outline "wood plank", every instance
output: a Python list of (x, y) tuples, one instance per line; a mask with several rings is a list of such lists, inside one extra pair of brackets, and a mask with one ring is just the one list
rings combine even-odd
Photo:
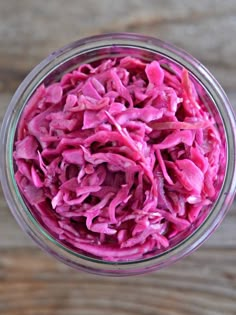
[[(236, 83), (235, 70), (236, 65), (235, 56), (235, 45), (232, 39), (234, 34), (236, 9), (234, 0), (226, 0), (223, 5), (221, 1), (207, 0), (202, 6), (201, 2), (184, 0), (180, 6), (175, 0), (161, 1), (150, 1), (144, 4), (142, 0), (128, 3), (124, 0), (110, 8), (109, 1), (105, 0), (97, 2), (88, 1), (86, 6), (80, 1), (72, 0), (70, 6), (63, 6), (63, 0), (47, 2), (43, 1), (39, 2), (10, 0), (9, 2), (0, 2), (0, 36), (2, 44), (0, 46), (0, 80), (3, 89), (12, 91), (16, 88), (17, 84), (32, 67), (52, 51), (66, 44), (79, 38), (97, 33), (116, 31), (128, 31), (144, 33), (170, 41), (185, 49), (194, 55), (214, 72), (225, 88), (234, 89)], [(66, 22), (65, 16), (69, 16), (71, 23)], [(60, 27), (58, 32), (58, 21), (60, 21)], [(10, 13), (17, 12), (17, 16)], [(27, 6), (31, 10), (26, 10)]]
[(235, 314), (236, 286), (236, 271), (235, 267), (236, 249), (222, 249), (202, 248), (196, 253), (165, 270), (159, 271), (149, 275), (126, 278), (104, 278), (73, 271), (69, 268), (57, 262), (34, 249), (28, 250), (3, 251), (0, 260), (0, 277), (1, 281), (0, 292), (0, 308), (3, 314), (62, 314), (102, 314), (180, 314), (184, 315), (215, 314)]

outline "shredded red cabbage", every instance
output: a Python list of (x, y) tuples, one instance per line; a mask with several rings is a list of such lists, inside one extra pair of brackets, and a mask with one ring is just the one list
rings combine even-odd
[(95, 66), (88, 64), (81, 65), (78, 69), (64, 75), (59, 82), (47, 86), (41, 85), (30, 99), (21, 117), (16, 138), (14, 156), (16, 167), (15, 179), (22, 194), (31, 208), (32, 212), (36, 211), (45, 227), (59, 240), (79, 251), (110, 261), (131, 260), (142, 258), (146, 253), (165, 250), (169, 247), (172, 239), (191, 226), (203, 211), (213, 203), (219, 192), (214, 188), (218, 177), (220, 159), (223, 153), (222, 144), (214, 120), (203, 104), (197, 93), (186, 69), (169, 72), (166, 67), (156, 60), (148, 64), (131, 56), (120, 59), (106, 60)]

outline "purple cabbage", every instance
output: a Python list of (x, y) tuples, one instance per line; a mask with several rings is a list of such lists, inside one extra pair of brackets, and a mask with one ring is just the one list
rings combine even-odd
[(21, 192), (34, 214), (40, 215), (43, 226), (60, 241), (81, 252), (111, 261), (123, 261), (139, 259), (151, 252), (162, 251), (171, 246), (172, 240), (194, 223), (202, 212), (207, 210), (216, 199), (218, 192), (214, 185), (218, 179), (219, 165), (223, 149), (214, 120), (205, 108), (198, 95), (186, 69), (170, 72), (167, 67), (156, 61), (148, 63), (132, 57), (102, 61), (95, 65), (85, 64), (73, 71), (64, 75), (59, 82), (47, 86), (41, 85), (35, 92), (26, 106), (19, 122), (13, 155), (16, 167), (15, 179)]

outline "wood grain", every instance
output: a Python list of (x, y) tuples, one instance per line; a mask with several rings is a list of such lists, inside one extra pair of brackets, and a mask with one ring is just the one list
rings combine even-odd
[[(167, 269), (147, 275), (120, 279), (98, 277), (74, 271), (43, 253), (20, 229), (10, 213), (1, 191), (0, 194), (0, 315), (87, 315), (96, 314), (129, 315), (133, 314), (158, 315), (223, 315), (236, 315), (236, 207), (235, 203), (221, 226), (207, 242), (195, 253)], [(13, 92), (32, 67), (52, 51), (79, 38), (97, 33), (116, 31), (140, 32), (170, 41), (192, 53), (210, 69), (225, 89), (232, 104), (236, 104), (236, 57), (236, 44), (234, 40), (236, 31), (236, 5), (235, 0), (178, 1), (174, 0), (129, 0), (112, 1), (72, 0), (67, 2), (62, 0), (41, 1), (25, 0), (8, 0), (0, 2), (0, 121), (2, 119)]]
[(2, 250), (0, 279), (4, 285), (0, 287), (0, 297), (2, 314), (85, 314), (186, 314), (235, 314), (236, 284), (236, 270), (234, 266), (236, 257), (236, 249), (211, 248), (201, 248), (194, 254), (170, 268), (148, 275), (136, 277), (119, 279), (115, 278), (103, 278), (72, 271), (67, 267), (46, 256), (36, 249), (28, 249)]

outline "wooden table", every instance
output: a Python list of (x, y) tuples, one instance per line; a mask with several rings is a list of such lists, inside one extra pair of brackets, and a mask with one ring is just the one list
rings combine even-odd
[[(1, 192), (0, 202), (0, 314), (5, 315), (103, 315), (107, 314), (118, 315), (138, 314), (153, 315), (199, 315), (236, 314), (236, 208), (235, 204), (222, 225), (212, 237), (195, 253), (165, 270), (142, 276), (123, 278), (105, 278), (76, 272), (49, 257), (31, 242), (20, 229), (11, 215)], [(76, 39), (97, 33), (115, 31), (139, 32), (168, 40), (187, 50), (194, 55), (208, 67), (223, 85), (232, 103), (236, 105), (236, 44), (235, 40), (236, 28), (236, 0), (175, 1), (177, 0), (147, 1), (140, 0), (132, 1), (127, 0), (113, 1), (72, 0), (67, 2), (63, 0), (38, 1), (30, 0), (0, 0), (0, 110), (1, 120), (12, 95), (18, 85), (32, 67), (52, 51)]]

